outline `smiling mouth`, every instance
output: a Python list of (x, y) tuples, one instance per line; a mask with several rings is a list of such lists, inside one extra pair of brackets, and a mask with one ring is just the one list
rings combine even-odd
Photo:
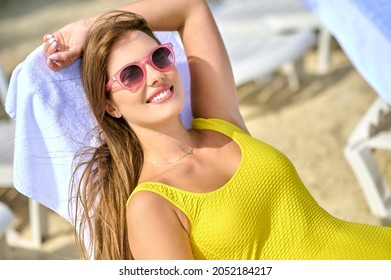
[(160, 101), (162, 101), (172, 94), (172, 91), (173, 87), (170, 88), (165, 90), (159, 94), (155, 96), (146, 102), (149, 103), (156, 103)]

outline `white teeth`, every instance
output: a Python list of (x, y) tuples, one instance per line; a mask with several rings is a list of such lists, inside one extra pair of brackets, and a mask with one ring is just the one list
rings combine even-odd
[(152, 103), (156, 102), (165, 97), (170, 93), (170, 89), (168, 89), (158, 95), (151, 99), (150, 103)]

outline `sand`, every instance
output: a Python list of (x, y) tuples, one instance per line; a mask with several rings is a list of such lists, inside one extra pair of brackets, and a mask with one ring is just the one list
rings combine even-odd
[[(284, 74), (276, 73), (270, 83), (249, 83), (240, 87), (238, 91), (242, 114), (251, 133), (256, 137), (274, 146), (286, 154), (295, 165), (303, 181), (320, 205), (332, 214), (342, 219), (378, 225), (390, 223), (375, 216), (371, 213), (362, 191), (343, 154), (343, 149), (350, 135), (367, 109), (375, 99), (377, 95), (358, 73), (335, 41), (333, 41), (330, 69), (326, 74), (318, 74), (317, 69), (316, 47), (303, 57), (304, 72), (300, 88), (296, 93), (288, 88)], [(129, 1), (69, 1), (29, 0), (4, 1), (0, 2), (0, 61), (7, 75), (34, 49), (42, 42), (42, 36), (53, 31), (71, 21), (92, 15), (128, 2)], [(76, 259), (77, 255), (74, 248), (73, 231), (68, 223), (56, 214), (49, 211), (49, 238), (45, 240), (40, 249), (22, 248), (16, 244), (10, 248), (13, 259)], [(17, 215), (16, 230), (28, 239), (30, 233), (27, 216), (27, 199), (19, 194), (14, 189), (0, 190), (0, 200), (8, 203)], [(375, 151), (376, 161), (390, 183), (390, 174), (384, 173), (391, 168), (391, 152)]]

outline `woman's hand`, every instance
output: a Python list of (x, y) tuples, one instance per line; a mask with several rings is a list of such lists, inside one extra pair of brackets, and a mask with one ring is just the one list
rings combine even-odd
[(49, 68), (56, 71), (60, 70), (70, 65), (82, 56), (86, 42), (89, 30), (93, 21), (92, 19), (84, 19), (69, 24), (63, 27), (54, 33), (44, 35), (44, 49), (47, 55), (47, 64)]

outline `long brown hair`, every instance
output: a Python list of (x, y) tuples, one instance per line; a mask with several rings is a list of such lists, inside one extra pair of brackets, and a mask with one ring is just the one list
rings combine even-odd
[(134, 30), (142, 31), (159, 42), (147, 24), (144, 18), (134, 13), (122, 11), (113, 11), (104, 15), (97, 20), (90, 31), (82, 62), (82, 75), (84, 88), (92, 113), (96, 119), (99, 142), (97, 146), (81, 151), (75, 158), (76, 165), (72, 180), (73, 184), (71, 196), (74, 220), (77, 232), (76, 236), (77, 244), (84, 258), (105, 259), (132, 259), (128, 239), (126, 216), (126, 202), (137, 183), (141, 172), (143, 161), (143, 153), (140, 141), (132, 129), (123, 118), (114, 118), (105, 111), (106, 100), (111, 97), (106, 91), (108, 61), (113, 44)]

